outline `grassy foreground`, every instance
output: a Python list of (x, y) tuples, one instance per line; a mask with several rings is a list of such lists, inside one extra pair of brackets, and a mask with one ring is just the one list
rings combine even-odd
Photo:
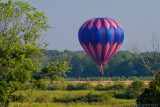
[[(74, 106), (79, 107), (111, 107), (115, 106), (122, 107), (130, 107), (132, 104), (132, 107), (137, 103), (135, 103), (135, 99), (130, 100), (128, 99), (118, 99), (112, 98), (106, 101), (102, 102), (89, 102), (91, 103), (85, 102), (72, 102), (74, 101), (68, 102), (61, 102), (61, 101), (65, 101), (67, 99), (73, 99), (77, 97), (78, 96), (83, 96), (87, 95), (90, 91), (84, 90), (86, 91), (82, 90), (84, 91), (35, 91), (32, 96), (28, 97), (28, 99), (24, 102), (23, 107), (76, 107)], [(19, 107), (20, 103), (21, 102), (11, 102), (9, 107)], [(105, 93), (105, 91), (92, 91), (92, 93), (97, 94), (97, 95)], [(54, 99), (56, 99), (60, 101), (60, 102), (55, 102)]]
[[(25, 102), (23, 105), (23, 107), (132, 107), (130, 106), (135, 107), (137, 106), (133, 103), (135, 102), (131, 100), (132, 101), (120, 102), (114, 103), (116, 102), (112, 103), (112, 102), (107, 104), (103, 103), (66, 103), (68, 104), (64, 103), (29, 103)], [(20, 103), (11, 103), (9, 107), (19, 107)]]

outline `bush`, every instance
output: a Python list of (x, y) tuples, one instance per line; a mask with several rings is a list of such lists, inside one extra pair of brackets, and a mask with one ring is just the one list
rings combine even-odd
[(112, 94), (115, 98), (122, 99), (126, 99), (126, 96), (124, 90), (110, 90), (108, 91), (107, 92), (107, 93)]
[(11, 99), (13, 102), (18, 101), (16, 102), (20, 102), (24, 100), (25, 96), (21, 95), (12, 95), (12, 99)]
[(104, 85), (100, 84), (95, 87), (95, 90), (102, 91), (115, 90), (121, 90), (125, 91), (127, 87), (127, 85), (123, 83), (116, 83), (113, 85)]
[(50, 83), (47, 88), (47, 90), (63, 90), (62, 84), (60, 83)]
[(95, 90), (101, 91), (105, 91), (107, 86), (107, 85), (98, 84), (97, 86), (96, 84)]
[(63, 88), (62, 89), (62, 84), (58, 83), (54, 83), (53, 86), (53, 90), (62, 90)]
[(155, 79), (156, 80), (154, 80), (149, 83), (149, 88), (145, 88), (144, 92), (141, 92), (143, 93), (139, 95), (136, 102), (138, 103), (136, 104), (155, 104), (160, 106), (160, 71), (156, 74)]
[(41, 95), (37, 97), (36, 98), (36, 102), (43, 103), (52, 102), (54, 100), (48, 95)]
[(129, 85), (125, 93), (126, 94), (126, 98), (131, 99), (137, 98), (141, 93), (144, 89), (145, 87), (145, 85), (143, 81), (139, 80), (136, 80), (132, 82), (131, 85)]
[(112, 77), (112, 81), (120, 81), (120, 77)]
[(89, 90), (94, 89), (94, 87), (91, 83), (87, 82), (88, 83), (83, 83), (82, 86), (82, 90)]
[(76, 90), (76, 84), (68, 83), (67, 86), (67, 90)]
[(113, 97), (106, 93), (100, 94), (101, 95), (95, 94), (94, 94), (91, 92), (89, 93), (85, 96), (86, 100), (86, 101), (90, 103), (91, 102), (105, 102), (112, 99)]
[(122, 83), (115, 83), (115, 84), (108, 87), (107, 86), (107, 90), (126, 90), (127, 86), (126, 84)]

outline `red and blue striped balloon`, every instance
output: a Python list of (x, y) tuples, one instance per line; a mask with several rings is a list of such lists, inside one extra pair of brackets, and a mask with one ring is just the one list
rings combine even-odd
[(83, 48), (88, 54), (96, 63), (100, 68), (102, 71), (103, 69), (103, 68), (108, 62), (111, 58), (118, 50), (122, 44), (124, 37), (124, 32), (120, 24), (114, 20), (109, 18), (95, 18), (87, 21), (80, 27), (78, 35), (80, 43)]

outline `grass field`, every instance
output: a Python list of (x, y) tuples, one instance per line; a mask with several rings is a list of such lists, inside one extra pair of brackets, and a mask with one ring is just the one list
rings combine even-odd
[[(128, 99), (112, 99), (105, 102), (90, 102), (92, 103), (84, 102), (70, 102), (66, 103), (62, 102), (55, 102), (54, 103), (53, 98), (59, 99), (63, 99), (62, 100), (67, 98), (68, 99), (72, 99), (78, 96), (84, 96), (91, 91), (86, 91), (82, 90), (84, 91), (35, 91), (32, 96), (28, 97), (28, 98), (25, 103), (24, 101), (23, 107), (111, 107), (115, 106), (122, 107), (130, 107), (130, 105), (135, 105), (135, 99), (130, 100)], [(20, 103), (21, 102), (12, 102), (9, 107), (19, 107)], [(93, 93), (98, 94), (102, 94), (106, 92), (104, 91), (93, 91)]]
[[(100, 84), (104, 85), (117, 83), (117, 81), (89, 81), (93, 86), (97, 86), (95, 85)], [(68, 83), (76, 83), (74, 84), (81, 83), (87, 83), (88, 81), (68, 81)], [(130, 83), (134, 81), (118, 81), (120, 83), (124, 83), (128, 85), (128, 84), (132, 84)], [(145, 84), (148, 85), (148, 83), (151, 81), (144, 81)]]
[[(130, 100), (129, 102), (129, 100), (125, 102), (117, 102), (103, 103), (31, 103), (25, 102), (23, 105), (23, 107), (129, 107), (133, 106), (131, 107), (136, 107), (135, 102), (134, 100)], [(12, 102), (9, 107), (19, 107), (20, 103), (14, 103)]]
[[(64, 82), (55, 82), (58, 84), (52, 84), (54, 85), (50, 87), (56, 86), (58, 87), (54, 89), (56, 90), (40, 91), (35, 90), (32, 95), (27, 97), (24, 102), (23, 105), (23, 107), (132, 107), (136, 107), (136, 99), (129, 99), (128, 95), (124, 92), (126, 92), (127, 88), (132, 81), (86, 81), (66, 81)], [(21, 101), (23, 101), (23, 96), (22, 99), (18, 100), (11, 100), (14, 101), (18, 101), (16, 102), (11, 102), (9, 107), (19, 107)], [(15, 96), (20, 94), (21, 92), (23, 95), (24, 91), (17, 91), (15, 94)], [(59, 88), (61, 89), (57, 88), (62, 86), (68, 87), (64, 89), (63, 89)], [(144, 81), (145, 84), (148, 84), (150, 82), (148, 81)], [(82, 84), (84, 85), (79, 85), (82, 83), (87, 83), (88, 85)], [(81, 90), (82, 86), (85, 89)], [(89, 85), (90, 83), (91, 85), (91, 86)], [(146, 87), (148, 85), (144, 86)], [(71, 91), (70, 89), (71, 87)]]

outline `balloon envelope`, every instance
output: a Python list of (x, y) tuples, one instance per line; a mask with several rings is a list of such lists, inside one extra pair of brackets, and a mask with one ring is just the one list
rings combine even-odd
[(122, 44), (124, 37), (124, 32), (120, 24), (112, 19), (108, 18), (94, 18), (87, 21), (80, 27), (78, 35), (80, 43), (83, 48), (88, 54), (96, 63), (100, 68), (102, 68), (107, 64), (110, 59), (118, 50)]

